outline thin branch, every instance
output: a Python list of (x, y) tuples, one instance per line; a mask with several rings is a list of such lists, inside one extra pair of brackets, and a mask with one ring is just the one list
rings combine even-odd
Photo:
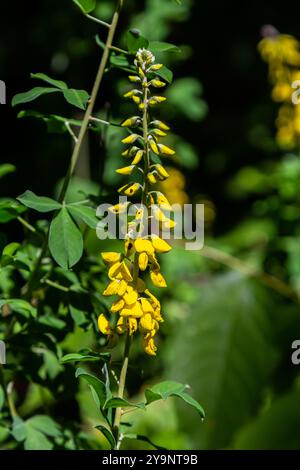
[(75, 143), (77, 143), (77, 139), (78, 140), (70, 125), (71, 124), (67, 121), (64, 122), (66, 123), (64, 123), (69, 133), (72, 137)]
[(129, 55), (129, 52), (121, 48), (117, 47), (113, 45), (112, 46), (111, 44), (110, 49), (117, 52), (122, 53), (126, 55)]
[(88, 14), (87, 13), (86, 17), (91, 20), (99, 24), (108, 28), (112, 27), (111, 26), (110, 24), (104, 21), (92, 16)]
[(300, 302), (300, 298), (298, 294), (294, 289), (284, 282), (274, 276), (264, 272), (262, 272), (256, 268), (249, 265), (238, 258), (231, 255), (223, 251), (210, 246), (205, 245), (200, 252), (201, 255), (216, 262), (224, 265), (234, 270), (238, 271), (247, 276), (256, 278), (265, 285), (270, 288), (277, 292), (283, 296), (288, 298), (296, 302)]

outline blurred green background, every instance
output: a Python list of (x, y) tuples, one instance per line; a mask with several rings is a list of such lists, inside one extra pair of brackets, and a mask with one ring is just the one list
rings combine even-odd
[[(136, 429), (161, 445), (175, 449), (300, 449), (300, 414), (298, 407), (300, 396), (300, 368), (291, 363), (292, 341), (300, 337), (300, 269), (299, 148), (286, 153), (277, 146), (274, 138), (277, 107), (271, 100), (267, 69), (256, 50), (263, 24), (274, 24), (279, 31), (300, 37), (298, 17), (278, 3), (254, 1), (236, 4), (232, 11), (226, 1), (206, 2), (183, 0), (180, 6), (171, 0), (126, 1), (116, 44), (122, 46), (122, 34), (131, 27), (138, 28), (146, 38), (176, 43), (183, 52), (165, 54), (160, 58), (174, 71), (174, 82), (167, 90), (168, 101), (162, 113), (174, 132), (170, 142), (177, 148), (177, 156), (171, 164), (172, 184), (164, 188), (172, 201), (206, 203), (206, 246), (201, 252), (187, 252), (178, 244), (162, 261), (168, 288), (162, 297), (165, 322), (162, 329), (157, 359), (145, 357), (137, 341), (132, 355), (128, 383), (128, 394), (137, 398), (146, 385), (161, 379), (173, 379), (190, 384), (191, 393), (204, 407), (207, 417), (203, 423), (194, 411), (171, 401), (151, 405), (148, 412), (136, 411), (132, 414)], [(71, 150), (70, 140), (64, 135), (47, 134), (45, 125), (35, 120), (16, 119), (16, 110), (9, 105), (12, 96), (33, 86), (29, 76), (30, 72), (44, 72), (77, 88), (90, 90), (101, 52), (94, 39), (99, 30), (96, 24), (88, 22), (69, 0), (18, 2), (13, 15), (7, 2), (1, 6), (0, 78), (7, 84), (8, 104), (0, 107), (1, 125), (1, 161), (16, 165), (17, 171), (1, 180), (0, 196), (16, 197), (28, 188), (39, 194), (52, 196), (65, 173)], [(69, 197), (74, 199), (81, 188), (97, 195), (100, 186), (104, 195), (113, 193), (121, 180), (113, 173), (120, 161), (119, 129), (112, 128), (101, 138), (91, 133), (85, 145)], [(49, 398), (49, 413), (67, 420), (79, 422), (90, 431), (98, 416), (87, 388), (81, 385), (75, 398)], [(127, 86), (125, 73), (113, 69), (105, 80), (97, 105), (99, 116), (112, 116), (116, 121), (127, 115), (130, 108), (120, 97)], [(73, 112), (57, 95), (43, 98), (31, 107), (42, 112), (69, 115)], [(70, 352), (90, 345), (94, 341), (91, 332), (78, 328), (64, 339), (64, 349)], [(40, 393), (43, 388), (39, 385), (20, 395), (18, 403), (26, 417), (40, 408)], [(109, 20), (114, 4), (113, 0), (99, 1), (97, 11), (99, 18)], [(12, 221), (4, 230), (8, 240), (22, 241), (22, 228)], [(47, 368), (52, 371), (52, 381), (57, 380), (61, 371), (53, 357), (48, 357)], [(90, 237), (90, 251), (98, 253), (103, 245)], [(95, 448), (103, 444), (96, 433), (93, 438)]]

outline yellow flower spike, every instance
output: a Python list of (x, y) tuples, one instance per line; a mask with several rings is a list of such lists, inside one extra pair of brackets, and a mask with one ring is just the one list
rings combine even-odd
[(150, 123), (150, 124), (164, 131), (169, 131), (170, 129), (170, 127), (166, 124), (159, 120), (155, 120)]
[(126, 304), (127, 305), (131, 305), (136, 303), (138, 299), (138, 295), (137, 291), (130, 286), (128, 286), (126, 291), (123, 296), (124, 301)]
[(101, 333), (104, 334), (108, 335), (112, 334), (113, 331), (108, 320), (106, 318), (104, 314), (101, 314), (98, 318), (98, 327)]
[(147, 253), (143, 252), (144, 253), (140, 253), (138, 259), (138, 264), (141, 271), (145, 271), (148, 265), (148, 261), (149, 259)]
[(156, 184), (157, 182), (157, 180), (154, 174), (155, 173), (148, 173), (147, 177), (148, 181), (152, 184)]
[(132, 164), (135, 165), (136, 165), (140, 162), (143, 157), (144, 151), (142, 150), (138, 150), (133, 160), (132, 159)]
[(155, 254), (154, 253), (154, 249), (152, 244), (150, 240), (145, 239), (141, 238), (137, 238), (134, 243), (135, 250), (139, 253), (145, 252), (146, 253), (149, 255)]
[(130, 135), (123, 139), (122, 138), (122, 143), (127, 144), (131, 144), (135, 142), (138, 138), (139, 138), (141, 137), (137, 134), (130, 134)]
[(132, 127), (137, 125), (141, 122), (141, 118), (138, 116), (134, 116), (132, 117), (127, 119), (122, 122), (121, 125), (123, 127)]
[(113, 312), (114, 313), (119, 311), (123, 308), (125, 303), (123, 299), (119, 299), (113, 303), (110, 309), (112, 313)]
[(144, 338), (143, 343), (144, 349), (147, 354), (151, 356), (155, 356), (156, 354), (157, 348), (155, 345), (153, 337), (151, 335), (147, 334)]
[(155, 324), (151, 314), (149, 313), (145, 313), (140, 319), (140, 326), (143, 330), (150, 331), (154, 329)]
[(162, 144), (158, 144), (159, 152), (160, 154), (165, 155), (171, 156), (175, 154), (175, 151), (167, 146)]
[(165, 101), (166, 101), (166, 97), (158, 96), (154, 96), (150, 98), (148, 102), (150, 106), (154, 106)]
[(149, 142), (151, 150), (156, 154), (159, 155), (159, 149), (156, 142), (151, 135), (149, 138)]
[(156, 171), (158, 172), (159, 176), (165, 179), (169, 177), (169, 175), (167, 171), (165, 169), (161, 164), (156, 164), (155, 167)]
[(156, 79), (152, 79), (154, 80), (151, 80), (150, 84), (156, 88), (162, 88), (162, 87), (166, 86), (166, 83), (161, 81), (162, 80)]
[(164, 288), (167, 287), (167, 284), (163, 276), (160, 271), (152, 271), (150, 274), (150, 276), (151, 280), (156, 287)]
[(124, 194), (128, 196), (133, 196), (141, 187), (142, 186), (138, 183), (129, 183), (118, 189), (118, 192), (122, 194)]
[(140, 300), (143, 312), (146, 313), (154, 313), (154, 310), (151, 304), (146, 298), (142, 297)]
[(171, 247), (166, 241), (155, 235), (152, 235), (152, 244), (156, 252), (161, 253), (165, 253), (169, 252), (172, 248)]
[(134, 165), (129, 165), (131, 166), (128, 166), (114, 170), (116, 171), (116, 173), (123, 175), (130, 175), (135, 167)]
[(129, 76), (128, 77), (131, 82), (140, 82), (141, 80), (139, 76), (134, 75), (131, 75)]
[(121, 254), (117, 252), (102, 252), (101, 255), (104, 262), (108, 264), (115, 263), (121, 260)]

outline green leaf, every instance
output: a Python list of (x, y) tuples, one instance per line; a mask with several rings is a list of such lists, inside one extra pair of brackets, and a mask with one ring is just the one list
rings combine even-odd
[(12, 173), (16, 171), (16, 167), (14, 165), (6, 163), (7, 164), (1, 164), (0, 167), (0, 178), (2, 178), (8, 174)]
[(165, 448), (157, 445), (152, 442), (148, 437), (143, 435), (131, 433), (129, 433), (124, 435), (124, 438), (127, 439), (137, 440), (149, 443), (149, 444), (157, 450), (169, 450)]
[(61, 431), (59, 426), (53, 419), (48, 416), (44, 415), (36, 415), (26, 421), (27, 425), (28, 425), (48, 436), (53, 437), (60, 437), (61, 435)]
[(104, 407), (105, 409), (123, 407), (132, 407), (141, 409), (145, 409), (145, 404), (143, 403), (136, 403), (128, 402), (130, 401), (117, 397), (115, 397), (110, 399), (106, 402)]
[(134, 54), (141, 48), (147, 48), (149, 43), (147, 39), (140, 35), (139, 31), (135, 30), (131, 30), (126, 33), (126, 34), (125, 38), (127, 46), (128, 52), (132, 54)]
[(0, 302), (0, 307), (1, 309), (4, 305), (8, 305), (11, 307), (12, 311), (16, 312), (22, 315), (27, 318), (31, 317), (36, 317), (37, 313), (37, 309), (31, 305), (31, 304), (26, 301), (22, 299), (1, 299)]
[(53, 445), (46, 437), (42, 432), (38, 431), (33, 428), (29, 427), (27, 430), (27, 436), (25, 440), (24, 447), (25, 450), (52, 450), (54, 446)]
[(105, 384), (101, 380), (85, 371), (84, 369), (78, 368), (76, 371), (75, 375), (77, 378), (79, 377), (84, 379), (91, 387), (94, 391), (95, 392), (93, 395), (97, 405), (99, 408), (103, 408), (106, 400), (106, 389)]
[(27, 207), (31, 208), (40, 212), (44, 213), (60, 209), (62, 206), (60, 203), (48, 197), (38, 196), (31, 191), (27, 189), (21, 196), (17, 197), (17, 201), (18, 200)]
[(16, 416), (13, 418), (12, 433), (12, 434), (15, 440), (19, 442), (20, 442), (24, 441), (27, 435), (26, 423), (20, 418), (21, 417)]
[(60, 92), (61, 90), (56, 88), (36, 87), (26, 92), (20, 93), (14, 96), (12, 100), (12, 105), (13, 107), (17, 105), (27, 103), (32, 101), (40, 97), (40, 96), (56, 92)]
[(165, 52), (181, 52), (179, 48), (177, 46), (170, 43), (157, 41), (150, 41), (148, 47), (149, 50), (154, 54)]
[(109, 430), (109, 429), (102, 425), (99, 425), (95, 427), (97, 429), (104, 435), (110, 444), (111, 445), (111, 449), (114, 449), (116, 445), (116, 443), (115, 439), (113, 435)]
[(95, 9), (96, 5), (96, 0), (73, 0), (73, 1), (81, 10), (84, 14), (87, 14), (91, 12)]
[(76, 325), (79, 326), (84, 325), (87, 321), (86, 317), (83, 311), (79, 309), (78, 309), (72, 305), (69, 305), (70, 313)]
[(74, 106), (75, 106), (83, 110), (87, 109), (86, 108), (86, 105), (89, 98), (89, 94), (84, 90), (68, 89), (67, 90), (63, 90), (63, 94), (67, 102)]
[(263, 411), (256, 419), (251, 420), (249, 424), (241, 428), (234, 441), (233, 449), (244, 450), (300, 450), (299, 439), (300, 409), (299, 406), (300, 392), (295, 388), (279, 397), (271, 403), (267, 410)]
[(5, 403), (5, 394), (2, 386), (0, 384), (0, 413), (3, 408)]
[(185, 392), (180, 392), (178, 393), (174, 393), (174, 396), (178, 397), (185, 401), (186, 403), (190, 405), (198, 411), (198, 412), (203, 419), (205, 417), (205, 413), (202, 407), (192, 396)]
[(202, 91), (202, 86), (200, 82), (193, 77), (187, 77), (178, 79), (167, 91), (168, 102), (176, 108), (179, 113), (194, 121), (199, 121), (204, 118), (207, 113), (207, 105), (201, 97)]
[(78, 262), (82, 255), (83, 251), (83, 243), (82, 234), (70, 216), (66, 207), (63, 207), (51, 222), (49, 236), (49, 248), (52, 255), (56, 262), (64, 269), (68, 269)]
[(62, 357), (60, 362), (62, 363), (77, 362), (92, 362), (99, 361), (99, 356), (86, 355), (78, 353), (71, 353)]
[(173, 73), (170, 69), (165, 66), (164, 66), (159, 70), (154, 73), (159, 76), (165, 80), (166, 82), (171, 83), (172, 83), (173, 79)]
[(96, 229), (99, 223), (101, 224), (100, 220), (96, 217), (96, 209), (95, 209), (91, 207), (76, 203), (72, 204), (70, 204), (66, 206), (73, 217), (81, 220), (85, 223), (91, 228)]
[(22, 212), (26, 211), (26, 208), (17, 202), (16, 200), (7, 198), (8, 199), (1, 199), (0, 202), (0, 223), (6, 223), (17, 218)]
[(174, 381), (165, 381), (155, 385), (149, 389), (145, 389), (145, 396), (148, 404), (161, 399), (165, 400), (171, 396), (183, 392), (188, 386)]
[(32, 78), (39, 79), (46, 82), (47, 83), (54, 86), (55, 87), (63, 90), (68, 88), (66, 83), (62, 81), (53, 79), (43, 73), (31, 73), (30, 76)]

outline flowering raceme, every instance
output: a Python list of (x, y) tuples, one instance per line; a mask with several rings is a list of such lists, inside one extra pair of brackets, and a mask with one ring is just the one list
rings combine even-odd
[(276, 122), (277, 130), (276, 139), (280, 147), (290, 149), (298, 147), (300, 143), (300, 106), (295, 106), (292, 102), (292, 95), (295, 90), (291, 87), (293, 82), (300, 79), (300, 44), (298, 40), (292, 36), (277, 33), (266, 37), (261, 40), (258, 46), (259, 51), (264, 61), (268, 62), (270, 79), (273, 86), (272, 93), (272, 99), (276, 102), (282, 103), (279, 110)]
[[(121, 141), (128, 146), (122, 155), (126, 158), (132, 160), (130, 164), (115, 171), (122, 175), (129, 175), (142, 174), (141, 182), (133, 180), (123, 186), (118, 190), (121, 195), (140, 197), (140, 207), (136, 206), (135, 216), (127, 225), (127, 231), (125, 239), (124, 254), (115, 252), (108, 252), (102, 253), (102, 257), (107, 267), (110, 281), (103, 293), (106, 296), (116, 296), (116, 300), (111, 304), (111, 318), (107, 318), (104, 314), (100, 315), (98, 321), (99, 330), (110, 337), (125, 333), (130, 336), (138, 330), (142, 333), (145, 352), (150, 355), (155, 355), (157, 349), (154, 338), (163, 319), (161, 313), (161, 306), (159, 300), (150, 292), (141, 276), (147, 271), (154, 286), (163, 288), (167, 286), (156, 255), (170, 251), (171, 247), (164, 239), (153, 233), (149, 233), (150, 217), (144, 213), (144, 208), (150, 209), (157, 224), (163, 229), (172, 229), (176, 223), (165, 214), (165, 210), (170, 210), (170, 204), (166, 197), (159, 191), (151, 190), (151, 186), (168, 178), (168, 174), (161, 162), (161, 157), (168, 157), (174, 155), (175, 151), (159, 141), (168, 134), (169, 127), (161, 121), (150, 118), (150, 109), (165, 101), (165, 97), (155, 94), (153, 90), (165, 87), (165, 82), (157, 76), (157, 72), (162, 68), (162, 64), (155, 63), (155, 57), (151, 52), (145, 49), (139, 49), (134, 62), (136, 74), (129, 76), (129, 80), (134, 84), (134, 88), (123, 95), (132, 100), (137, 106), (137, 114), (123, 121), (122, 126), (128, 129), (129, 135)], [(111, 209), (116, 215), (126, 211), (131, 203), (113, 205)]]

